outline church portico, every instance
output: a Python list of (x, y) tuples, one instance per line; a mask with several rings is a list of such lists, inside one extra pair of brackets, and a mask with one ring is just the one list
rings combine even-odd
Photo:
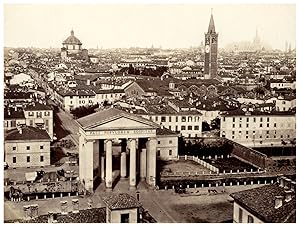
[[(97, 176), (104, 181), (107, 190), (112, 190), (115, 178), (113, 172), (113, 158), (115, 150), (113, 152), (113, 145), (117, 144), (121, 147), (118, 152), (119, 162), (116, 164), (119, 165), (119, 171), (121, 179), (129, 178), (129, 186), (132, 190), (136, 188), (138, 180), (146, 180), (147, 185), (155, 186), (156, 168), (156, 149), (157, 145), (156, 134), (156, 130), (159, 126), (151, 121), (117, 109), (111, 108), (82, 118), (77, 120), (80, 125), (79, 132), (80, 136), (79, 141), (79, 178), (87, 190), (93, 191), (94, 187), (94, 180)], [(94, 158), (98, 163), (98, 168), (94, 177)], [(129, 160), (129, 167), (127, 165)]]

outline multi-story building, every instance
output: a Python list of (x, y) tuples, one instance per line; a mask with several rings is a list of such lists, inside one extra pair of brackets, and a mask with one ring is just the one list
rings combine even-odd
[(34, 127), (38, 127), (42, 129), (45, 129), (49, 135), (52, 140), (53, 138), (53, 111), (51, 107), (40, 103), (35, 103), (35, 102), (30, 105), (27, 105), (24, 109), (24, 114), (26, 121), (26, 125)]
[(157, 130), (157, 157), (160, 159), (169, 160), (178, 158), (178, 139), (179, 133), (177, 133), (173, 131), (163, 127), (162, 127), (158, 129)]
[(221, 113), (221, 119), (220, 134), (221, 136), (239, 143), (245, 146), (251, 147), (281, 145), (283, 141), (288, 141), (293, 140), (296, 136), (296, 118), (295, 113), (291, 112), (282, 112), (276, 111), (262, 112), (255, 110), (245, 110), (245, 111), (238, 109), (239, 110), (229, 111)]
[(5, 108), (4, 111), (4, 130), (10, 130), (16, 128), (18, 124), (19, 125), (25, 124), (25, 118), (23, 110), (15, 108), (16, 109)]
[(6, 134), (5, 139), (5, 143), (4, 160), (10, 168), (23, 167), (45, 166), (50, 165), (50, 143), (51, 139), (46, 130), (34, 127), (28, 126), (23, 127), (19, 127), (14, 129), (9, 130)]
[(296, 223), (296, 183), (289, 179), (285, 177), (281, 177), (277, 183), (243, 191), (232, 193), (230, 196), (234, 199), (233, 208), (233, 222), (236, 223)]

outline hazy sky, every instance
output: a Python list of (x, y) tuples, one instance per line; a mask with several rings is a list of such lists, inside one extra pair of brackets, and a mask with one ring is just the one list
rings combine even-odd
[(74, 28), (75, 36), (81, 40), (84, 48), (94, 48), (129, 47), (133, 46), (146, 47), (153, 45), (157, 47), (169, 48), (199, 46), (204, 39), (204, 33), (207, 31), (212, 7), (216, 29), (219, 34), (219, 46), (223, 47), (233, 41), (252, 41), (255, 35), (256, 27), (262, 40), (267, 42), (274, 48), (285, 49), (285, 41), (291, 42), (293, 48), (295, 47), (296, 37), (296, 8), (294, 4), (287, 5), (247, 5), (243, 4), (227, 5), (190, 4), (156, 5), (106, 5), (102, 4), (72, 5), (39, 5), (35, 4), (27, 5), (5, 5), (4, 6), (4, 46), (17, 47), (62, 47), (62, 41), (70, 35), (70, 30)]

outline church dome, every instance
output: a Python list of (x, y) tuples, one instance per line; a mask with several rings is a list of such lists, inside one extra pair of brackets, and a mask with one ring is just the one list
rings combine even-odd
[(74, 32), (72, 29), (71, 34), (63, 43), (64, 46), (64, 44), (73, 45), (82, 45), (81, 41), (77, 38), (74, 36)]

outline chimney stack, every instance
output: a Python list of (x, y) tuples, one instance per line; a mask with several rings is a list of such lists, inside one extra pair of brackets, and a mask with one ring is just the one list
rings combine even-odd
[(38, 216), (38, 204), (33, 204), (35, 205), (31, 205), (31, 218), (37, 218)]
[(79, 213), (79, 200), (77, 199), (73, 199), (72, 202), (72, 213)]
[(90, 79), (87, 79), (87, 81), (86, 85), (88, 85), (89, 87), (90, 83)]
[(284, 177), (280, 177), (279, 180), (279, 185), (280, 187), (284, 187), (285, 186), (284, 183), (285, 185), (284, 181)]
[(285, 184), (284, 185), (285, 189), (289, 190), (290, 188), (291, 190), (291, 184), (292, 180), (288, 178), (285, 178)]
[(53, 219), (54, 221), (53, 216), (53, 212), (48, 212), (48, 223), (53, 223)]
[(67, 207), (67, 201), (62, 201), (60, 202), (61, 208), (61, 214), (68, 214)]
[(283, 202), (283, 196), (275, 196), (275, 209), (277, 209), (281, 207)]
[(292, 200), (292, 191), (290, 190), (285, 190), (285, 202), (288, 202)]
[(29, 220), (31, 217), (31, 206), (29, 205), (25, 206), (23, 206), (24, 216), (24, 220)]
[(292, 191), (296, 192), (296, 182), (294, 181), (291, 182), (291, 187), (290, 187)]

